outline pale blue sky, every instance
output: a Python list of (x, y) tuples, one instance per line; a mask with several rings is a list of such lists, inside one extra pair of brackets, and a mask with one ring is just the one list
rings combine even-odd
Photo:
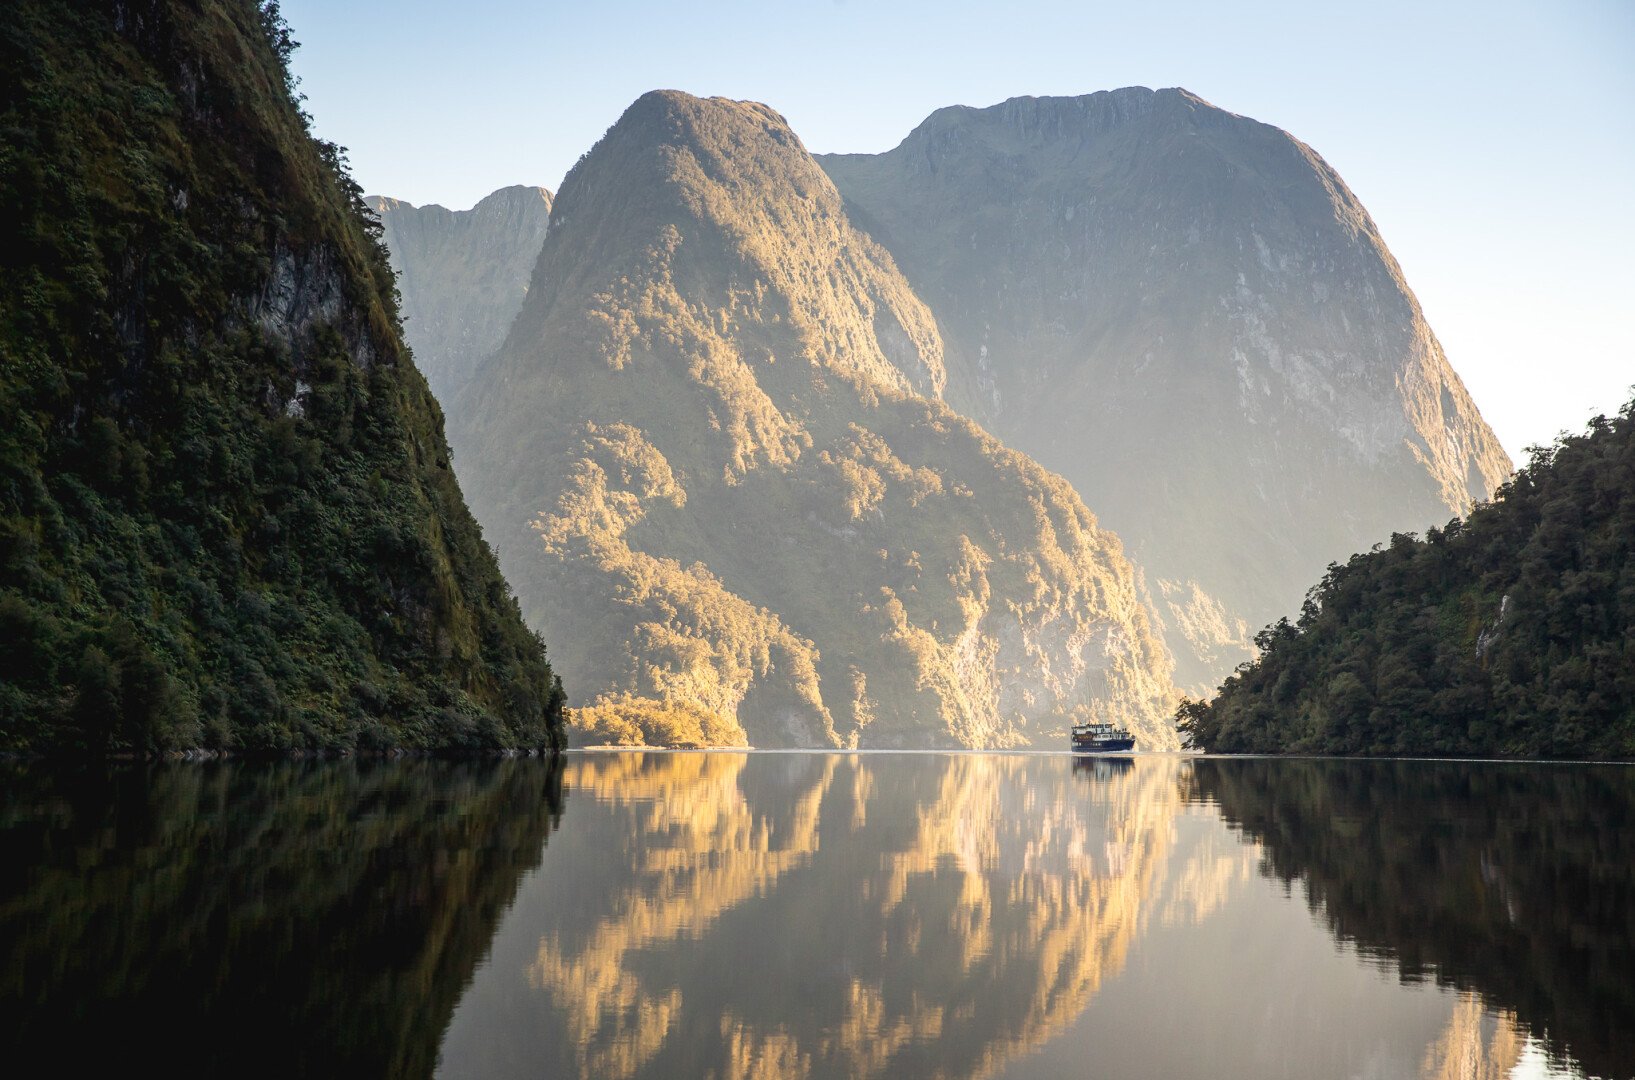
[(1457, 369), (1512, 456), (1629, 399), (1635, 365), (1635, 1), (1525, 3), (1222, 4), (867, 2), (664, 4), (283, 0), (300, 49), (295, 64), (320, 134), (350, 147), (355, 176), (368, 192), (463, 209), (500, 185), (534, 182), (556, 190), (568, 168), (642, 91), (662, 87), (764, 101), (781, 112), (813, 152), (887, 150), (938, 106), (985, 106), (1019, 94), (1078, 94), (1130, 85), (1183, 86), (1220, 106), (1283, 127), (1311, 145), (1337, 169), (1375, 217)]

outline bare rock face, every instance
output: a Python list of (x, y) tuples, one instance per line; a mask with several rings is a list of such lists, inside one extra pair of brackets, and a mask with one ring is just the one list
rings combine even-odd
[(393, 269), (397, 274), (405, 333), (419, 367), (439, 400), (449, 402), (481, 361), (496, 351), (523, 302), (546, 232), (553, 195), (543, 187), (513, 186), (497, 190), (466, 211), (450, 211), (436, 204), (420, 207), (392, 198), (372, 196), (365, 200), (380, 218)]
[(1249, 630), (1293, 612), (1326, 566), (1399, 530), (1423, 530), (1491, 496), (1511, 465), (1449, 363), (1372, 220), (1342, 180), (1314, 151), (1282, 130), (1216, 108), (1184, 90), (1130, 88), (1075, 98), (1017, 98), (987, 109), (940, 109), (888, 154), (822, 156), (854, 219), (887, 249), (936, 318), (944, 343), (948, 402), (1065, 478), (1125, 541), (1147, 579), (1185, 683), (1213, 682), (1246, 655)]
[(763, 105), (656, 91), (639, 99), (564, 181), (525, 302), (500, 350), (452, 401), (449, 421), (476, 512), (497, 547), (531, 624), (550, 635), (555, 663), (604, 734), (624, 723), (659, 724), (668, 705), (708, 738), (765, 745), (997, 747), (1064, 744), (1069, 720), (1094, 715), (1131, 725), (1146, 748), (1174, 747), (1169, 656), (1154, 631), (1135, 571), (1065, 481), (1000, 443), (940, 400), (948, 376), (936, 322), (885, 251), (852, 223), (833, 185), (778, 114)]

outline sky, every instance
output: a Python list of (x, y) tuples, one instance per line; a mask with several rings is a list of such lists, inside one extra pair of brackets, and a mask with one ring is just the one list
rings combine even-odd
[(371, 0), (283, 0), (283, 11), (301, 45), (293, 63), (318, 133), (349, 148), (354, 175), (367, 192), (463, 209), (498, 187), (524, 182), (557, 190), (566, 172), (640, 94), (655, 87), (762, 101), (780, 111), (813, 152), (878, 152), (891, 148), (937, 107), (984, 106), (1020, 95), (1074, 95), (1131, 85), (1184, 87), (1221, 107), (1284, 128), (1323, 154), (1370, 211), (1460, 376), (1512, 458), (1629, 401), (1635, 381), (1635, 1), (1561, 0), (1549, 3), (1262, 3), (1178, 0), (1162, 5), (1034, 0), (991, 3), (830, 0), (694, 3)]

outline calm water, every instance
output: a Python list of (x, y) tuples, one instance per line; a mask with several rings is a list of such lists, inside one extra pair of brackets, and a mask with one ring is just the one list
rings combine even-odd
[(549, 762), (174, 765), (50, 779), (14, 768), (0, 791), (0, 1033), (15, 1062), (50, 1061), (53, 1072), (151, 1061), (177, 1074), (684, 1077), (854, 1076), (1369, 1077), (1635, 1076), (1635, 769), (1615, 767), (1142, 758), (1076, 762), (1062, 755), (588, 754)]

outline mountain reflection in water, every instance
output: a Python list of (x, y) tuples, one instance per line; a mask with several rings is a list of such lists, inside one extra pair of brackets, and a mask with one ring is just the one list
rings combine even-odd
[[(1509, 1076), (1520, 1064), (1575, 1075), (1563, 1054), (1579, 1045), (1524, 1013), (1528, 1003), (1471, 979), (1404, 980), (1380, 960), (1395, 944), (1357, 946), (1308, 912), (1294, 864), (1262, 847), (1282, 840), (1218, 809), (1280, 787), (1276, 770), (1291, 764), (1156, 757), (1081, 759), (1017, 755), (669, 754), (576, 755), (568, 767), (571, 810), (541, 869), (525, 884), (447, 1032), (441, 1064), (445, 1075), (686, 1076), (1047, 1076), (1086, 1072), (1109, 1076)], [(1430, 858), (1425, 873), (1470, 859), (1462, 837), (1425, 816), (1426, 836), (1393, 841)], [(1286, 776), (1308, 800), (1356, 766), (1335, 762), (1340, 775), (1296, 768)], [(1541, 935), (1530, 946), (1545, 959), (1568, 945)], [(1366, 854), (1350, 870), (1370, 874)]]
[[(608, 853), (606, 865), (578, 867), (596, 880), (558, 883), (542, 906), (553, 915), (535, 938), (526, 978), (551, 1004), (528, 1041), (552, 1068), (589, 1077), (821, 1072), (837, 1075), (972, 1075), (1044, 1039), (1078, 1014), (1104, 976), (1119, 969), (1147, 914), (1143, 903), (1170, 847), (1180, 792), (1170, 767), (1132, 768), (1114, 783), (1083, 785), (1068, 768), (1042, 772), (1020, 757), (894, 757), (888, 766), (836, 755), (598, 755), (576, 762), (570, 786), (587, 811), (575, 821), (574, 845)], [(474, 1074), (494, 1067), (481, 1057), (493, 1036), (444, 1057), (452, 1065), (469, 1050)]]
[(152, 1059), (182, 1074), (615, 1077), (928, 1076), (1243, 1078), (1634, 1076), (1634, 770), (1604, 767), (979, 754), (596, 753), (550, 762), (171, 765), (62, 779), (12, 767), (0, 795), (0, 1030), (17, 1061), (50, 1061), (67, 1074)]

